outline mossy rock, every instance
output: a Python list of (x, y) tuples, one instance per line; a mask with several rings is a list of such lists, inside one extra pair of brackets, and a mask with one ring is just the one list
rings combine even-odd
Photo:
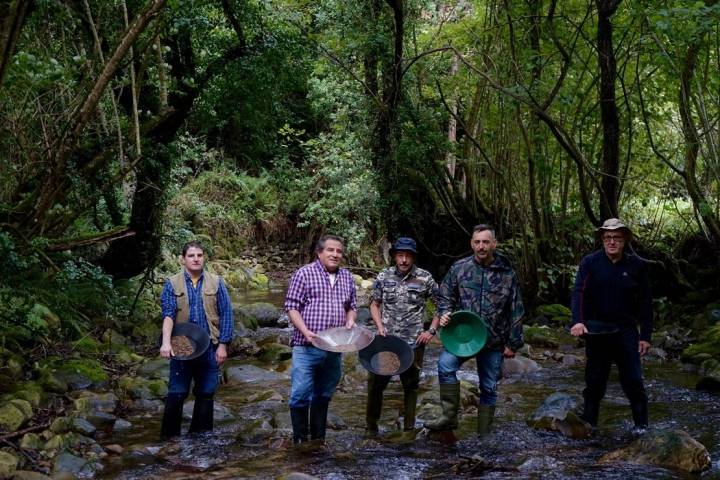
[(269, 343), (262, 346), (261, 353), (261, 359), (265, 362), (274, 363), (289, 359), (292, 357), (292, 348), (286, 345), (275, 343)]
[(73, 346), (76, 351), (86, 354), (95, 354), (99, 353), (104, 349), (100, 342), (96, 339), (90, 336), (86, 336), (73, 343)]
[(575, 339), (561, 329), (538, 326), (525, 326), (523, 333), (525, 343), (534, 347), (547, 348), (556, 348), (563, 344), (573, 344)]
[(269, 285), (269, 280), (266, 274), (255, 271), (250, 281), (250, 287), (256, 289), (267, 289)]
[(704, 341), (688, 346), (683, 352), (682, 357), (683, 361), (690, 361), (693, 363), (700, 363), (705, 360), (711, 358), (720, 359), (720, 325), (715, 325), (702, 334), (701, 337)]
[(251, 277), (242, 269), (235, 269), (227, 272), (223, 275), (223, 279), (228, 287), (236, 289), (245, 289), (250, 285)]
[(37, 450), (41, 450), (46, 442), (38, 434), (34, 433), (26, 433), (22, 438), (19, 445), (21, 449)]
[[(83, 377), (89, 380), (93, 385), (98, 386), (105, 384), (109, 381), (109, 377), (99, 362), (91, 359), (74, 359), (65, 362), (58, 368), (57, 372), (65, 375), (67, 384), (72, 387), (75, 382), (76, 376)], [(83, 382), (79, 378), (77, 382)], [(78, 388), (82, 388), (78, 384)]]
[(4, 429), (11, 432), (17, 430), (29, 421), (33, 417), (32, 406), (26, 400), (18, 399), (13, 399), (0, 406), (0, 428)]
[(14, 393), (14, 397), (28, 401), (33, 407), (39, 407), (42, 402), (44, 393), (42, 387), (35, 382), (26, 382), (19, 385)]
[(550, 304), (546, 305), (541, 305), (536, 308), (536, 313), (546, 317), (551, 320), (551, 322), (557, 325), (561, 325), (569, 323), (572, 315), (571, 310), (565, 306), (560, 304)]
[(14, 455), (8, 452), (4, 451), (0, 451), (0, 478), (10, 478), (16, 470), (19, 463), (20, 459)]

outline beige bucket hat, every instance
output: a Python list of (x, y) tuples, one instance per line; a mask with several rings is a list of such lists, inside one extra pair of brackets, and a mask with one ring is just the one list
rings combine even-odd
[(605, 220), (601, 226), (597, 228), (598, 234), (602, 234), (603, 230), (604, 231), (624, 230), (628, 235), (632, 235), (632, 231), (624, 224), (617, 218), (610, 218)]

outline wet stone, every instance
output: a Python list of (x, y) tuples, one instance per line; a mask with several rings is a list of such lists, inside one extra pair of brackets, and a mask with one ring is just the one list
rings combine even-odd
[(4, 451), (0, 451), (0, 478), (10, 477), (15, 471), (19, 462), (19, 458), (12, 454)]
[(139, 367), (137, 374), (140, 376), (151, 379), (162, 379), (166, 380), (169, 376), (170, 366), (168, 360), (160, 358), (146, 362)]
[(581, 397), (557, 392), (548, 397), (538, 409), (528, 417), (527, 424), (533, 428), (555, 431), (559, 432), (568, 437), (577, 439), (588, 438), (592, 433), (592, 427), (581, 419), (579, 415), (583, 401)]
[(264, 369), (253, 365), (238, 365), (227, 368), (226, 375), (229, 382), (260, 383), (278, 381), (285, 381), (289, 379), (289, 375)]
[(538, 371), (541, 367), (533, 360), (525, 357), (515, 356), (517, 357), (505, 359), (502, 366), (502, 374), (504, 378), (512, 375), (519, 375), (531, 373)]
[(662, 430), (652, 429), (626, 447), (604, 455), (600, 458), (600, 462), (607, 463), (622, 461), (640, 464), (650, 465), (681, 470), (694, 473), (702, 472), (711, 466), (711, 459), (706, 447), (693, 438), (687, 433), (681, 430)]
[[(223, 405), (216, 400), (213, 407), (214, 409), (214, 421), (218, 422), (219, 421), (231, 420), (235, 418), (235, 417), (226, 406)], [(194, 400), (186, 401), (183, 407), (183, 418), (187, 420), (191, 420), (194, 406)]]

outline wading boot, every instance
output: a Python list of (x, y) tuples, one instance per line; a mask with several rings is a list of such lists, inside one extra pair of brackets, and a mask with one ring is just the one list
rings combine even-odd
[(414, 430), (415, 426), (416, 415), (417, 397), (417, 390), (404, 390), (404, 398), (403, 421), (403, 426), (405, 431), (409, 431)]
[(308, 440), (309, 424), (309, 407), (304, 407), (290, 408), (291, 421), (293, 430), (293, 443), (297, 444), (305, 442)]
[(583, 412), (580, 417), (586, 422), (590, 424), (594, 430), (597, 426), (598, 419), (599, 413), (599, 402), (591, 401), (585, 399), (583, 408)]
[(208, 397), (197, 397), (196, 395), (193, 411), (192, 418), (188, 433), (195, 433), (213, 430), (214, 416), (214, 399), (212, 396)]
[(161, 425), (161, 438), (169, 438), (175, 436), (179, 436), (181, 433), (181, 428), (183, 408), (183, 404), (185, 399), (185, 395), (168, 394), (166, 399), (163, 417)]
[(326, 434), (326, 426), (329, 403), (330, 400), (325, 398), (318, 398), (311, 403), (310, 410), (310, 436), (311, 440), (320, 440), (324, 441)]
[(460, 402), (460, 383), (454, 383), (452, 384), (440, 384), (440, 397), (442, 409), (442, 414), (440, 418), (434, 421), (427, 422), (423, 425), (430, 430), (453, 430), (457, 428), (458, 424), (458, 413)]
[(378, 388), (377, 387), (377, 383), (373, 377), (368, 377), (368, 392), (366, 410), (366, 426), (367, 434), (371, 436), (375, 436), (379, 434), (378, 422), (381, 415), (383, 399), (383, 390)]
[(637, 401), (631, 401), (631, 409), (634, 422), (634, 427), (633, 431), (639, 434), (643, 433), (647, 430), (648, 424), (648, 407), (647, 400), (641, 400)]
[(478, 406), (477, 419), (477, 433), (479, 437), (484, 437), (490, 433), (495, 411), (495, 405), (485, 405), (481, 404)]

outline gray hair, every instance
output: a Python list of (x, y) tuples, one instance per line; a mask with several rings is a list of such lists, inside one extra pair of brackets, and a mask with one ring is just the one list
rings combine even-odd
[(335, 235), (330, 234), (326, 234), (321, 236), (319, 240), (317, 241), (315, 250), (317, 254), (318, 253), (324, 251), (325, 245), (328, 240), (332, 240), (337, 242), (344, 246), (343, 240), (339, 237)]
[(489, 231), (491, 234), (493, 239), (497, 238), (496, 237), (496, 233), (494, 227), (488, 224), (478, 224), (473, 227), (473, 234), (478, 233), (484, 231)]

